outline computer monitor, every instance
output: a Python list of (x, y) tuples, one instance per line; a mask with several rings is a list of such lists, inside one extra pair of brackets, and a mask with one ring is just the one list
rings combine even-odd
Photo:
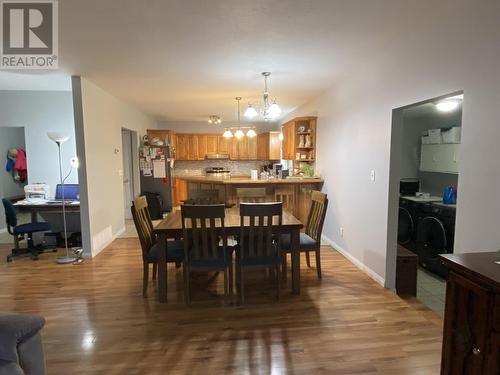
[[(64, 187), (64, 199), (66, 200), (78, 200), (80, 199), (79, 192), (79, 185), (77, 184), (65, 184)], [(63, 198), (62, 199), (63, 192), (61, 183), (56, 185), (56, 190), (55, 199), (58, 200), (62, 200)]]

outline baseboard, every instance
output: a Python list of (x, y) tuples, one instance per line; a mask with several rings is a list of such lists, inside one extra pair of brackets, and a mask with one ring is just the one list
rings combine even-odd
[(342, 255), (352, 263), (358, 268), (383, 287), (385, 287), (385, 279), (383, 278), (370, 268), (362, 262), (360, 261), (332, 240), (323, 234), (322, 236), (322, 240), (331, 246)]
[(107, 227), (106, 229), (99, 233), (96, 237), (100, 237), (97, 241), (93, 240), (94, 247), (91, 256), (93, 258), (95, 257), (102, 251), (107, 247), (116, 239), (122, 234), (123, 234), (127, 228), (123, 227), (115, 233), (110, 236), (106, 236), (106, 232), (110, 234), (111, 228), (112, 227)]

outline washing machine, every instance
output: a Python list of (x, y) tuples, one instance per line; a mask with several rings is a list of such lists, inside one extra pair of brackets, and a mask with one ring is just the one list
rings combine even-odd
[(440, 203), (427, 203), (421, 205), (419, 217), (416, 232), (415, 245), (417, 254), (419, 258), (419, 264), (424, 268), (444, 278), (447, 276), (447, 269), (438, 256), (440, 254), (453, 253), (456, 211), (454, 207), (446, 206)]

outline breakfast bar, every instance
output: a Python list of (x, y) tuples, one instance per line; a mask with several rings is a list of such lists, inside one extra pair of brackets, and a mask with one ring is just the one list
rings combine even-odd
[(283, 196), (288, 197), (287, 201), (286, 208), (304, 223), (307, 221), (307, 216), (311, 200), (310, 195), (313, 190), (321, 190), (323, 184), (323, 180), (318, 178), (307, 178), (261, 179), (253, 180), (246, 176), (226, 177), (198, 176), (180, 176), (176, 178), (184, 187), (180, 195), (180, 199), (189, 199), (189, 192), (196, 190), (217, 190), (219, 193), (219, 199), (228, 204), (237, 204), (238, 200), (237, 193), (238, 189), (253, 188), (260, 187), (265, 189), (265, 201), (271, 201), (275, 200), (282, 201)]

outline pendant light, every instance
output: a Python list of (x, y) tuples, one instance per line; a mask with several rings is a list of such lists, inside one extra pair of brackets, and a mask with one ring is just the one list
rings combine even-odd
[(257, 135), (254, 129), (252, 129), (252, 128), (248, 130), (246, 134), (247, 137), (252, 138), (256, 136)]
[(232, 132), (231, 131), (231, 130), (226, 128), (223, 134), (223, 137), (227, 139), (232, 138), (233, 136)]
[(247, 108), (244, 114), (245, 117), (251, 119), (256, 118), (254, 117), (258, 116), (258, 113), (254, 107), (249, 103)]

